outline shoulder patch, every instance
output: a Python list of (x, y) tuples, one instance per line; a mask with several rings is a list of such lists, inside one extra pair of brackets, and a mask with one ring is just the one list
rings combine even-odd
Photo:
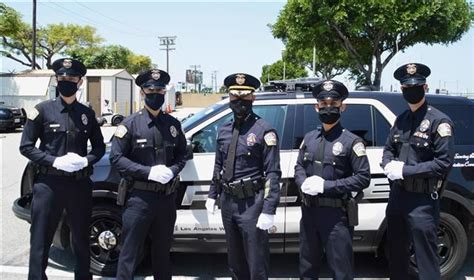
[(33, 108), (30, 113), (27, 113), (27, 118), (33, 121), (34, 121), (39, 114), (39, 111), (35, 108)]
[(438, 125), (437, 131), (441, 137), (452, 136), (452, 129), (450, 124), (446, 123), (442, 123)]
[(364, 156), (366, 155), (366, 151), (365, 146), (362, 142), (358, 142), (358, 143), (354, 145), (352, 149), (357, 156), (358, 157)]
[(116, 130), (114, 134), (115, 137), (122, 138), (125, 136), (128, 131), (126, 127), (127, 126), (121, 125), (119, 125)]
[(270, 131), (272, 132), (269, 132), (264, 135), (264, 139), (267, 146), (275, 146), (277, 143), (277, 137), (275, 133), (276, 132)]

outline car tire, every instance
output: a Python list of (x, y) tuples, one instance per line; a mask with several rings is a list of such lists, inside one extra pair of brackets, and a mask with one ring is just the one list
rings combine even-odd
[[(440, 270), (442, 279), (452, 279), (464, 263), (468, 251), (467, 236), (463, 227), (459, 220), (452, 215), (447, 213), (441, 212), (440, 215), (440, 220), (438, 228), (438, 253), (440, 257)], [(418, 271), (413, 246), (410, 244), (410, 260), (409, 273), (413, 276), (418, 276)], [(385, 254), (388, 260), (388, 246), (385, 246)]]
[(111, 203), (102, 203), (93, 206), (90, 229), (90, 267), (91, 272), (97, 275), (108, 276), (115, 276), (117, 268), (119, 255), (121, 246), (120, 243), (122, 230), (121, 209), (117, 206)]
[(118, 126), (124, 119), (125, 118), (121, 115), (117, 115), (113, 117), (111, 121), (112, 126)]

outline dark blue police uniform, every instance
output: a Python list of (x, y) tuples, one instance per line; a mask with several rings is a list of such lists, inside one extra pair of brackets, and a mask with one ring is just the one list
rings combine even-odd
[[(92, 173), (92, 165), (98, 161), (105, 153), (105, 147), (102, 134), (93, 110), (76, 101), (71, 104), (66, 104), (61, 96), (54, 100), (45, 101), (35, 106), (35, 110), (30, 114), (23, 131), (20, 147), (20, 152), (33, 162), (38, 173), (33, 186), (33, 195), (31, 213), (31, 228), (29, 272), (29, 279), (47, 279), (45, 272), (48, 261), (48, 255), (54, 234), (64, 209), (66, 210), (68, 224), (72, 234), (72, 245), (76, 259), (75, 272), (75, 279), (91, 279), (92, 276), (89, 272), (90, 255), (89, 250), (89, 230), (92, 202), (92, 183), (89, 177)], [(53, 164), (58, 157), (64, 156), (69, 153), (74, 153), (87, 159), (87, 167), (74, 172), (67, 172), (54, 168)], [(84, 76), (86, 72), (84, 65), (76, 60), (68, 59), (59, 59), (52, 64), (57, 75), (71, 75)], [(92, 147), (88, 154), (87, 150), (87, 143), (89, 139)], [(35, 144), (40, 138), (40, 146), (36, 149)]]
[[(175, 189), (179, 183), (179, 177), (176, 177), (185, 166), (186, 146), (186, 140), (179, 121), (173, 117), (160, 111), (156, 118), (145, 108), (126, 118), (118, 128), (113, 138), (110, 156), (110, 160), (123, 177), (127, 178), (131, 183), (122, 217), (122, 245), (118, 264), (117, 279), (132, 279), (139, 260), (138, 255), (148, 235), (151, 239), (151, 253), (154, 279), (171, 279), (172, 275), (169, 254), (173, 237), (173, 233), (176, 217), (176, 198)], [(136, 81), (137, 85), (142, 86), (150, 80), (150, 87), (155, 83), (164, 87), (169, 82), (169, 77), (166, 72), (159, 70), (159, 75), (152, 79), (153, 72), (149, 70), (139, 75)], [(153, 166), (164, 165), (172, 171), (174, 178), (167, 183), (162, 183), (149, 180), (149, 175)]]
[[(391, 130), (384, 149), (382, 164), (385, 168), (392, 161), (402, 162), (403, 166), (402, 170), (403, 178), (389, 181), (391, 188), (388, 205), (386, 211), (388, 228), (387, 237), (389, 251), (390, 279), (408, 279), (408, 272), (410, 255), (409, 250), (409, 244), (413, 242), (417, 266), (420, 279), (440, 279), (439, 260), (437, 252), (437, 228), (439, 220), (439, 197), (444, 185), (444, 181), (453, 162), (453, 151), (452, 122), (448, 116), (428, 104), (423, 99), (419, 100), (414, 99), (422, 105), (414, 111), (409, 109), (398, 116)], [(430, 73), (429, 68), (421, 64), (410, 63), (402, 66), (395, 73), (395, 78), (401, 81), (405, 99), (413, 104), (410, 100), (417, 93), (409, 91), (419, 88), (420, 98), (424, 98), (424, 89), (425, 79)]]
[[(317, 279), (319, 273), (324, 252), (334, 279), (352, 279), (353, 254), (352, 243), (353, 229), (357, 222), (352, 222), (350, 217), (357, 219), (357, 209), (355, 203), (352, 199), (352, 192), (361, 193), (363, 189), (368, 187), (370, 182), (370, 171), (363, 141), (364, 140), (343, 128), (339, 121), (328, 131), (321, 129), (312, 131), (306, 134), (300, 148), (295, 169), (295, 182), (300, 188), (307, 178), (315, 175), (324, 178), (323, 192), (314, 196), (302, 192), (302, 217), (300, 223), (300, 275), (302, 279)], [(348, 93), (344, 85), (336, 81), (330, 81), (330, 87), (317, 84), (312, 93), (319, 101), (323, 95), (330, 99), (345, 99)]]
[[(220, 194), (221, 213), (226, 235), (229, 268), (233, 276), (237, 279), (267, 279), (269, 274), (269, 255), (268, 232), (257, 227), (257, 221), (262, 213), (271, 215), (275, 215), (280, 195), (280, 188), (279, 183), (281, 176), (278, 139), (276, 132), (267, 122), (252, 112), (250, 105), (242, 119), (230, 121), (221, 126), (218, 133), (213, 182), (210, 187), (209, 198), (216, 199)], [(257, 79), (247, 74), (234, 74), (227, 77), (224, 82), (231, 94), (242, 95), (252, 94), (255, 89), (259, 87), (260, 83)], [(235, 142), (233, 146), (232, 142), (235, 136)]]

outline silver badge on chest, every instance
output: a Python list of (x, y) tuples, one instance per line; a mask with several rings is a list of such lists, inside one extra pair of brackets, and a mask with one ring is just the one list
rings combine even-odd
[(172, 136), (173, 137), (177, 137), (178, 133), (176, 128), (175, 126), (171, 126), (170, 128), (170, 132)]
[(254, 146), (254, 145), (256, 142), (256, 135), (253, 133), (249, 133), (251, 134), (248, 134), (246, 141), (247, 142), (247, 146)]
[(423, 132), (427, 131), (430, 126), (430, 121), (426, 119), (424, 119), (421, 123), (419, 127), (419, 131)]
[(333, 145), (332, 149), (332, 153), (336, 156), (337, 156), (342, 152), (343, 148), (343, 146), (341, 142), (337, 142)]
[(81, 117), (82, 123), (85, 125), (89, 124), (88, 123), (88, 119), (86, 115), (84, 114), (82, 114)]

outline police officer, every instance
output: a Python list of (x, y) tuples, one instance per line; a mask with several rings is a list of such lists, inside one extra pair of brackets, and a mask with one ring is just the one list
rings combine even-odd
[(255, 99), (254, 92), (260, 85), (260, 81), (251, 75), (240, 73), (236, 73), (225, 78), (224, 83), (229, 92), (230, 106), (234, 116), (233, 120), (223, 124), (220, 128), (218, 134), (213, 180), (206, 203), (206, 209), (213, 214), (216, 207), (216, 199), (220, 194), (221, 212), (227, 241), (228, 259), (229, 268), (234, 278), (239, 279), (267, 279), (269, 274), (269, 250), (267, 230), (273, 227), (276, 208), (279, 202), (280, 191), (279, 182), (281, 177), (278, 138), (275, 130), (271, 126), (252, 111), (252, 104)]
[(435, 108), (428, 105), (425, 99), (426, 79), (430, 74), (430, 69), (426, 65), (415, 63), (410, 63), (401, 66), (394, 73), (394, 78), (400, 81), (404, 99), (408, 102), (409, 109), (398, 116), (391, 130), (383, 152), (382, 166), (389, 180), (391, 188), (388, 205), (386, 211), (388, 225), (387, 236), (389, 251), (389, 261), (390, 275), (392, 279), (408, 279), (409, 255), (409, 245), (412, 240), (420, 279), (440, 279), (439, 261), (437, 251), (437, 228), (439, 220), (439, 197), (447, 174), (453, 162), (453, 135), (452, 122), (449, 117)]
[[(75, 279), (91, 279), (93, 275), (89, 274), (89, 230), (92, 202), (92, 183), (89, 177), (92, 173), (92, 165), (98, 161), (104, 155), (105, 147), (102, 134), (93, 110), (80, 103), (76, 99), (76, 92), (83, 82), (82, 78), (86, 73), (86, 67), (79, 61), (68, 58), (55, 60), (52, 67), (56, 75), (58, 98), (39, 103), (28, 116), (23, 132), (19, 151), (26, 157), (31, 160), (38, 173), (33, 186), (29, 271), (29, 279), (47, 279), (45, 272), (47, 265), (50, 246), (59, 221), (65, 208), (72, 236), (72, 244), (76, 258), (75, 273)], [(92, 146), (91, 152), (87, 153), (88, 139)], [(39, 138), (40, 144), (39, 148), (34, 146)]]
[(169, 253), (173, 237), (173, 232), (176, 219), (176, 188), (179, 183), (178, 175), (185, 165), (186, 147), (186, 140), (179, 121), (161, 110), (170, 78), (167, 72), (155, 69), (142, 72), (136, 79), (136, 83), (141, 89), (141, 95), (145, 101), (144, 108), (128, 117), (123, 121), (114, 134), (110, 156), (110, 161), (122, 175), (130, 181), (131, 189), (128, 195), (122, 217), (122, 245), (118, 264), (117, 279), (132, 279), (139, 261), (138, 254), (147, 236), (151, 235), (151, 250), (153, 273), (154, 279), (172, 279)]
[(311, 92), (318, 102), (315, 107), (322, 125), (322, 130), (311, 131), (306, 134), (300, 148), (295, 169), (295, 181), (302, 193), (302, 217), (300, 223), (300, 275), (302, 279), (317, 279), (320, 270), (322, 257), (325, 251), (328, 264), (334, 279), (353, 279), (353, 262), (352, 237), (354, 227), (357, 223), (357, 204), (351, 193), (356, 192), (360, 198), (363, 189), (368, 187), (370, 182), (370, 174), (369, 165), (363, 140), (349, 131), (343, 128), (340, 122), (340, 116), (346, 107), (343, 101), (348, 95), (348, 89), (341, 83), (333, 79), (317, 83)]

